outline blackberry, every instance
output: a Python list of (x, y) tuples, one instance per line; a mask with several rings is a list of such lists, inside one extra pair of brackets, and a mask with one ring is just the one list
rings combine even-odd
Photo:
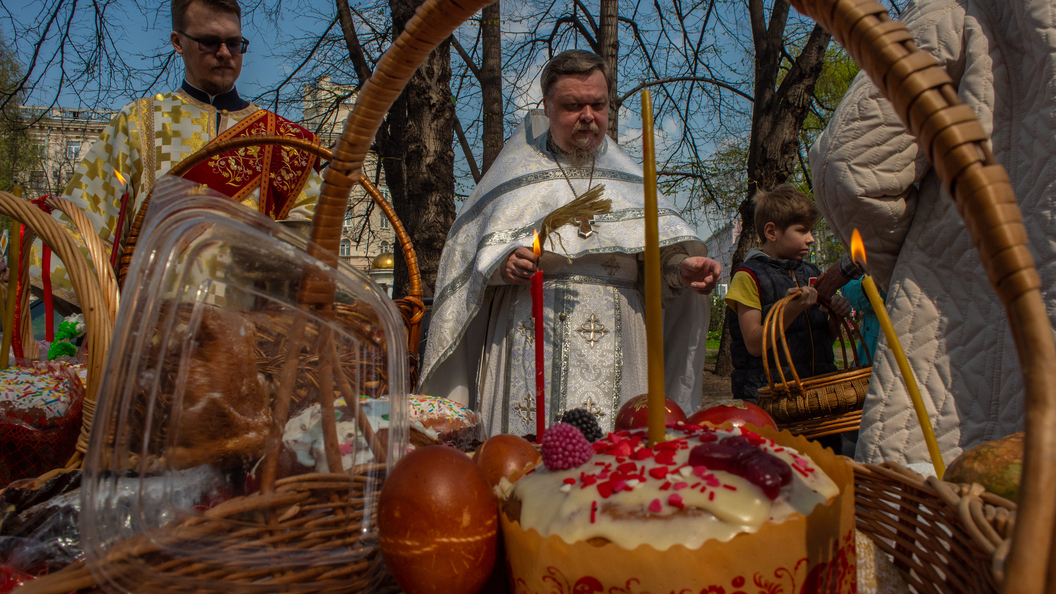
[(584, 408), (577, 408), (566, 411), (558, 421), (569, 424), (577, 428), (589, 442), (594, 442), (603, 437), (603, 433), (594, 415)]

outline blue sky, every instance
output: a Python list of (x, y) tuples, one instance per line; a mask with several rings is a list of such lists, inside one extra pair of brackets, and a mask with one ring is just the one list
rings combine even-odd
[[(251, 6), (276, 0), (244, 0), (243, 33), (251, 42), (238, 87), (244, 97), (253, 98), (282, 81), (296, 66), (299, 59), (283, 56), (303, 38), (319, 34), (333, 18), (334, 10), (332, 0), (304, 0), (295, 4), (289, 2), (279, 3), (280, 13), (270, 15)], [(154, 68), (148, 56), (169, 54), (168, 36), (171, 30), (167, 2), (152, 1), (150, 7), (138, 7), (133, 0), (98, 0), (92, 4), (84, 4), (82, 0), (78, 10), (99, 5), (103, 7), (114, 47), (127, 61), (141, 64), (140, 75), (149, 75)], [(74, 108), (97, 107), (119, 108), (142, 93), (143, 83), (138, 83), (126, 92), (122, 89), (103, 92), (93, 88), (77, 89), (68, 84), (60, 85), (56, 67), (44, 71), (37, 89), (25, 102), (30, 105), (48, 105), (59, 91), (59, 105)], [(41, 22), (37, 16), (48, 12), (46, 6), (69, 5), (72, 0), (0, 0), (0, 30), (9, 44), (13, 44), (24, 62), (28, 62), (35, 39), (31, 34), (13, 40), (13, 32)], [(632, 101), (630, 108), (622, 109), (620, 115), (620, 141), (631, 153), (640, 154), (640, 118), (637, 112), (637, 101)], [(508, 106), (507, 126), (519, 119), (517, 114), (538, 100), (538, 81), (523, 81), (526, 91), (519, 95), (520, 106)], [(660, 118), (657, 122), (657, 148), (662, 153), (666, 138), (681, 137), (681, 131), (673, 121)], [(89, 34), (93, 31), (92, 18), (77, 22), (76, 33), (87, 36), (69, 45), (85, 51), (94, 44)], [(167, 90), (178, 86), (182, 66), (177, 63), (151, 92)], [(55, 56), (57, 44), (52, 42), (41, 47), (41, 56)], [(465, 174), (459, 177), (459, 192), (466, 192), (473, 185)], [(504, 4), (504, 13), (519, 10), (518, 2)], [(479, 113), (461, 115), (463, 121), (472, 121)], [(710, 235), (710, 229), (700, 228), (701, 235)], [(461, 158), (461, 148), (456, 148), (456, 157)], [(291, 117), (298, 118), (299, 113), (285, 113)], [(453, 65), (459, 63), (458, 57), (452, 56)]]

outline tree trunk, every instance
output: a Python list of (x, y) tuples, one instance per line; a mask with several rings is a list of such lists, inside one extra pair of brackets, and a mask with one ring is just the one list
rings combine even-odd
[[(455, 218), (454, 189), (453, 117), (454, 107), (450, 90), (450, 41), (445, 41), (436, 48), (412, 77), (404, 91), (388, 113), (386, 142), (381, 152), (386, 179), (394, 209), (413, 240), (419, 266), (421, 270), (424, 297), (432, 297), (441, 253), (449, 230)], [(416, 0), (390, 0), (395, 35), (402, 31), (420, 2)], [(405, 296), (409, 288), (409, 279), (406, 266), (401, 258), (396, 258), (394, 277), (394, 297)]]
[[(737, 241), (736, 247), (731, 259), (731, 270), (742, 262), (750, 249), (759, 246), (760, 242), (754, 224), (754, 201), (752, 197), (755, 191), (755, 184), (750, 184), (748, 197), (740, 205), (738, 211), (742, 221), (740, 234)], [(721, 335), (719, 350), (716, 361), (715, 371), (716, 375), (727, 377), (731, 375), (733, 370), (731, 348), (730, 321), (737, 313), (729, 309), (725, 314)]]
[[(749, 6), (755, 51), (755, 100), (753, 104), (753, 120), (747, 161), (748, 191), (738, 210), (742, 223), (742, 229), (731, 263), (731, 270), (739, 266), (750, 249), (760, 244), (754, 223), (754, 194), (758, 188), (770, 189), (786, 181), (794, 171), (799, 153), (799, 131), (810, 109), (814, 86), (822, 70), (826, 47), (832, 37), (819, 26), (815, 27), (803, 49), (778, 86), (777, 82), (784, 55), (783, 49), (784, 31), (789, 5), (782, 0), (775, 0), (768, 25), (764, 20), (763, 0), (750, 0)], [(729, 376), (733, 369), (730, 348), (729, 315), (724, 324), (716, 366), (716, 375)]]
[(611, 78), (609, 99), (610, 109), (607, 133), (614, 141), (618, 141), (618, 115), (617, 104), (619, 39), (618, 38), (618, 5), (617, 0), (600, 0), (600, 8), (598, 43), (602, 58), (608, 63)]
[(481, 173), (486, 173), (503, 148), (503, 119), (501, 56), (501, 33), (500, 0), (496, 1), (482, 9), (481, 16), (482, 57), (481, 74), (482, 110), (483, 129), (482, 133), (483, 151)]

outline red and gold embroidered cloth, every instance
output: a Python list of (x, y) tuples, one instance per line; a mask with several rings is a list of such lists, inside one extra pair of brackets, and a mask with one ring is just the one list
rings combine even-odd
[[(293, 148), (274, 145), (254, 145), (219, 154), (196, 166), (182, 177), (188, 180), (204, 184), (240, 202), (256, 189), (260, 190), (258, 205), (259, 212), (274, 219), (285, 219), (318, 161), (317, 156)], [(211, 142), (219, 142), (247, 136), (276, 135), (315, 141), (314, 134), (294, 123), (266, 110), (258, 110), (219, 135)]]

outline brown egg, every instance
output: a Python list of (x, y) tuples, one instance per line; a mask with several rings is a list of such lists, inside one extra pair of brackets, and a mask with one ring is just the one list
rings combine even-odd
[(379, 543), (385, 561), (396, 582), (406, 594), (474, 594), (484, 585), (495, 563), (498, 526), (497, 505), (481, 470), (464, 454), (446, 446), (428, 446), (412, 452), (399, 461), (385, 482), (380, 495), (378, 511)]
[(528, 467), (533, 466), (540, 461), (541, 455), (531, 443), (519, 436), (508, 434), (499, 434), (488, 439), (476, 453), (474, 460), (482, 470), (485, 478), (491, 486), (498, 485), (501, 478), (505, 477), (511, 481), (515, 481)]

